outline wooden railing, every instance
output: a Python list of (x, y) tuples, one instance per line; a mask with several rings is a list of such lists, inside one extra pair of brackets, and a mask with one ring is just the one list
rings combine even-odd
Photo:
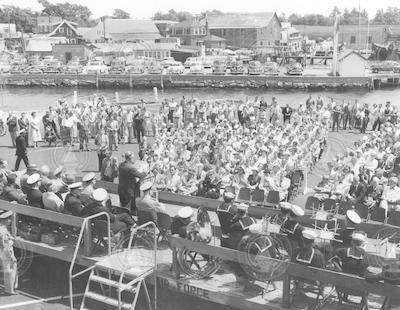
[[(62, 225), (66, 225), (78, 228), (81, 228), (84, 222), (84, 218), (69, 215), (57, 212), (14, 203), (8, 202), (9, 201), (0, 200), (0, 210), (12, 211), (13, 212), (11, 220), (11, 233), (15, 238), (18, 234), (18, 215), (23, 215), (39, 219), (57, 223)], [(88, 256), (91, 254), (92, 244), (92, 237), (90, 223), (88, 223), (85, 228), (84, 238), (84, 255)], [(16, 244), (18, 247), (18, 239)]]
[[(352, 275), (316, 268), (306, 266), (288, 262), (280, 262), (284, 271), (282, 297), (282, 305), (285, 307), (290, 307), (291, 294), (290, 289), (290, 283), (294, 277), (305, 279), (311, 281), (317, 281), (334, 286), (339, 286), (344, 289), (355, 290), (365, 293), (368, 293), (380, 296), (384, 296), (392, 301), (400, 302), (400, 286), (382, 282), (377, 282), (371, 283), (360, 277)], [(173, 250), (173, 269), (178, 279), (180, 275), (179, 265), (177, 261), (177, 253), (178, 249), (184, 249), (212, 256), (218, 257), (225, 261), (242, 262), (241, 256), (246, 253), (222, 247), (212, 246), (202, 243), (192, 241), (174, 236), (172, 236), (168, 239)], [(266, 260), (261, 264), (277, 262), (276, 259), (266, 257), (256, 258)], [(390, 303), (388, 303), (384, 309), (390, 309)]]

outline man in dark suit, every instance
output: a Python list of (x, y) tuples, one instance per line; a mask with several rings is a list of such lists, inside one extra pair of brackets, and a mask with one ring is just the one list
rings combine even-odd
[(367, 189), (366, 177), (363, 175), (359, 175), (361, 176), (355, 176), (352, 184), (350, 187), (349, 192), (350, 200), (354, 203), (364, 203), (366, 199)]
[(68, 186), (70, 190), (70, 191), (65, 198), (64, 205), (64, 211), (71, 214), (75, 216), (80, 216), (82, 211), (83, 207), (82, 201), (80, 200), (80, 196), (82, 188), (82, 182), (77, 182), (73, 183)]
[(283, 122), (285, 125), (286, 121), (288, 121), (290, 125), (290, 121), (292, 113), (292, 109), (287, 103), (286, 107), (283, 107), (282, 110), (283, 118)]
[(25, 112), (22, 112), (21, 115), (20, 119), (18, 119), (18, 125), (20, 130), (25, 129), (25, 135), (26, 147), (29, 147), (29, 138), (28, 134), (29, 126), (29, 121), (27, 117), (26, 116)]
[(25, 165), (28, 169), (29, 164), (29, 160), (28, 160), (26, 144), (25, 135), (25, 130), (23, 129), (19, 131), (19, 135), (16, 139), (15, 144), (16, 142), (16, 154), (17, 158), (15, 166), (15, 171), (19, 170), (19, 166), (22, 159), (23, 160), (25, 164)]
[(27, 179), (27, 183), (31, 188), (27, 195), (27, 199), (30, 206), (43, 209), (43, 207), (42, 192), (39, 190), (40, 184), (41, 179), (39, 174), (38, 173), (34, 173)]
[(119, 177), (118, 192), (121, 206), (123, 207), (130, 208), (133, 212), (135, 209), (135, 199), (140, 193), (139, 189), (140, 183), (140, 178), (144, 177), (146, 173), (138, 171), (135, 167), (133, 161), (134, 156), (132, 152), (126, 152), (124, 156), (126, 160), (119, 165)]

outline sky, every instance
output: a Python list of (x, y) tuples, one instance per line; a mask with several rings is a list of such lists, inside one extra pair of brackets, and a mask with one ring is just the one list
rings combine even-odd
[[(259, 12), (274, 11), (279, 14), (283, 12), (288, 16), (292, 13), (304, 14), (311, 13), (320, 13), (326, 15), (330, 13), (335, 5), (340, 9), (358, 7), (360, 1), (361, 9), (367, 9), (370, 17), (374, 17), (377, 10), (383, 8), (390, 6), (400, 7), (400, 0), (394, 0), (318, 0), (248, 0), (244, 1), (226, 0), (201, 0), (197, 1), (185, 0), (148, 0), (144, 1), (126, 0), (68, 0), (71, 3), (81, 4), (89, 7), (93, 14), (93, 17), (99, 17), (105, 15), (111, 15), (115, 8), (120, 8), (130, 13), (133, 18), (151, 18), (156, 11), (166, 12), (172, 8), (178, 11), (188, 11), (195, 14), (207, 10), (217, 9), (226, 12)], [(0, 0), (0, 4), (11, 4), (23, 7), (29, 7), (36, 10), (41, 10), (41, 5), (35, 0)], [(67, 0), (48, 0), (52, 3), (66, 2)]]

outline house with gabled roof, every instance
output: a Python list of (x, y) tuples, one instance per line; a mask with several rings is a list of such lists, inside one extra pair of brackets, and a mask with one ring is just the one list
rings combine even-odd
[(233, 13), (213, 14), (207, 15), (207, 23), (210, 34), (217, 36), (226, 40), (226, 44), (227, 48), (234, 49), (245, 48), (254, 49), (259, 51), (271, 49), (280, 46), (281, 32), (281, 24), (277, 15), (275, 12), (263, 12), (259, 13)]
[(65, 20), (63, 20), (59, 23), (54, 24), (49, 34), (47, 35), (50, 37), (62, 37), (66, 39), (67, 43), (72, 44), (76, 44), (80, 43), (81, 39), (81, 37), (78, 31), (76, 23)]
[(337, 62), (337, 75), (345, 77), (361, 77), (365, 76), (366, 71), (367, 59), (355, 51), (349, 49), (344, 51), (338, 55)]

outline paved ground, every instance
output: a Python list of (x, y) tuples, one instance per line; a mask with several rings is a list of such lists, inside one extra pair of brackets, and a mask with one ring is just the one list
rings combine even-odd
[[(50, 259), (45, 257), (36, 257), (28, 273), (20, 276), (20, 286), (16, 296), (6, 296), (0, 295), (0, 310), (7, 309), (48, 310), (63, 310), (69, 308), (68, 291), (67, 263)], [(89, 171), (96, 171), (98, 167), (96, 151), (84, 152), (77, 151), (77, 147), (48, 147), (43, 145), (36, 149), (29, 148), (29, 158), (31, 162), (39, 165), (48, 164), (52, 170), (61, 163), (69, 170), (79, 174)], [(328, 173), (327, 162), (331, 161), (336, 154), (344, 152), (346, 148), (351, 147), (356, 140), (360, 139), (360, 135), (349, 131), (342, 131), (338, 133), (329, 133), (328, 147), (321, 160), (310, 173), (308, 180), (308, 190), (312, 189), (319, 181), (322, 175)], [(209, 308), (227, 310), (227, 307), (220, 306), (186, 296), (178, 295), (169, 291), (160, 293), (160, 310), (178, 309), (205, 309)], [(11, 148), (10, 136), (0, 137), (0, 158), (6, 159), (12, 168), (15, 162), (15, 150)], [(74, 289), (77, 296), (77, 305), (87, 280), (83, 278), (75, 283)], [(118, 153), (119, 159), (125, 151), (130, 150), (137, 154), (137, 143), (128, 145), (120, 145)], [(300, 205), (304, 205), (306, 195), (299, 195), (294, 202)], [(94, 150), (95, 146), (91, 144), (90, 149)]]

